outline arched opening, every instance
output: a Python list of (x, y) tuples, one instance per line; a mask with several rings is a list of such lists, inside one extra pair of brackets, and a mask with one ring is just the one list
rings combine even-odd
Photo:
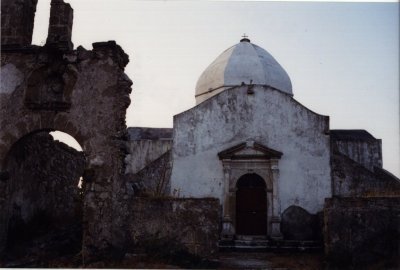
[[(83, 150), (81, 146), (73, 137), (68, 134), (64, 132), (58, 131), (54, 131), (49, 133), (53, 138), (55, 140), (65, 144), (79, 152), (83, 152)], [(80, 189), (82, 188), (83, 181), (83, 179), (82, 175), (79, 179), (77, 187)]]
[(267, 235), (267, 201), (266, 186), (264, 180), (258, 175), (253, 173), (251, 174), (246, 174), (239, 178), (237, 182), (236, 199), (236, 234), (241, 235)]
[[(82, 178), (86, 163), (83, 151), (79, 151), (56, 139), (47, 131), (38, 131), (27, 135), (17, 141), (11, 148), (6, 158), (4, 166), (8, 174), (5, 192), (6, 204), (3, 218), (7, 222), (6, 232), (7, 241), (5, 251), (5, 261), (20, 261), (26, 258), (30, 259), (34, 258), (40, 261), (48, 261), (53, 258), (57, 258), (62, 255), (75, 254), (80, 251), (82, 240), (82, 210), (83, 194), (82, 189), (77, 186)], [(69, 135), (69, 140), (73, 140)]]

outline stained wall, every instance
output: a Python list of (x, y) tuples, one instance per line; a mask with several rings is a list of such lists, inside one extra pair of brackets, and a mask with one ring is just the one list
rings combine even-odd
[(171, 190), (178, 190), (182, 197), (215, 197), (223, 201), (224, 191), (228, 183), (224, 183), (223, 166), (217, 154), (222, 151), (246, 141), (254, 141), (272, 149), (283, 153), (278, 165), (279, 169), (278, 196), (282, 212), (291, 205), (301, 206), (312, 214), (322, 210), (325, 197), (331, 197), (329, 125), (329, 118), (310, 111), (288, 95), (276, 90), (259, 86), (244, 86), (230, 89), (223, 92), (189, 110), (174, 116), (174, 135), (172, 151), (173, 168), (171, 178)]

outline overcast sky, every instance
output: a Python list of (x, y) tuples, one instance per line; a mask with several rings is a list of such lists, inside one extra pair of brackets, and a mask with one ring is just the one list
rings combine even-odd
[[(295, 99), (310, 109), (322, 115), (329, 115), (331, 129), (366, 129), (374, 136), (383, 140), (383, 167), (400, 177), (399, 79), (399, 3), (355, 3), (216, 1), (148, 1), (116, 0), (66, 0), (74, 9), (73, 41), (75, 48), (80, 45), (88, 49), (92, 48), (91, 43), (101, 41), (116, 40), (130, 57), (126, 72), (133, 81), (131, 103), (127, 113), (127, 126), (172, 127), (172, 116), (195, 106), (194, 92), (197, 80), (204, 69), (223, 51), (238, 42), (245, 32), (251, 41), (270, 52), (287, 72), (291, 79)], [(35, 23), (33, 44), (44, 44), (47, 34), (50, 0), (39, 0)]]

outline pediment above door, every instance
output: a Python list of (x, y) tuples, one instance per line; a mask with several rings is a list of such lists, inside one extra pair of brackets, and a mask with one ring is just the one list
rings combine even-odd
[(226, 159), (236, 160), (239, 159), (243, 160), (248, 159), (280, 159), (283, 154), (282, 152), (272, 149), (266, 146), (256, 142), (252, 141), (247, 141), (234, 146), (227, 149), (218, 153), (218, 155), (221, 160)]

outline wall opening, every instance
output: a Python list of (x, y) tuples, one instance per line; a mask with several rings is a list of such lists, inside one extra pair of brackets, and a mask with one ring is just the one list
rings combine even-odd
[(34, 20), (33, 34), (32, 39), (32, 44), (36, 45), (43, 46), (45, 45), (48, 32), (49, 24), (50, 12), (50, 8), (51, 0), (39, 0), (36, 7), (36, 12)]
[(78, 253), (81, 249), (82, 237), (82, 220), (83, 190), (77, 186), (82, 177), (86, 165), (84, 153), (73, 148), (56, 139), (47, 131), (40, 131), (26, 135), (14, 144), (8, 154), (5, 163), (5, 167), (9, 176), (5, 193), (6, 202), (4, 214), (4, 218), (7, 222), (7, 242), (5, 252), (7, 260), (26, 258), (40, 251), (41, 256), (51, 257), (60, 254)]
[(266, 186), (264, 180), (258, 175), (253, 173), (251, 174), (246, 174), (239, 178), (237, 183), (236, 200), (236, 234), (241, 235), (267, 235), (267, 201)]
[[(73, 137), (68, 134), (64, 132), (58, 131), (54, 131), (49, 133), (53, 138), (55, 140), (65, 144), (71, 147), (77, 151), (83, 152), (83, 150), (81, 146)], [(79, 179), (77, 187), (81, 189), (82, 187), (83, 182), (83, 178), (82, 175)]]

